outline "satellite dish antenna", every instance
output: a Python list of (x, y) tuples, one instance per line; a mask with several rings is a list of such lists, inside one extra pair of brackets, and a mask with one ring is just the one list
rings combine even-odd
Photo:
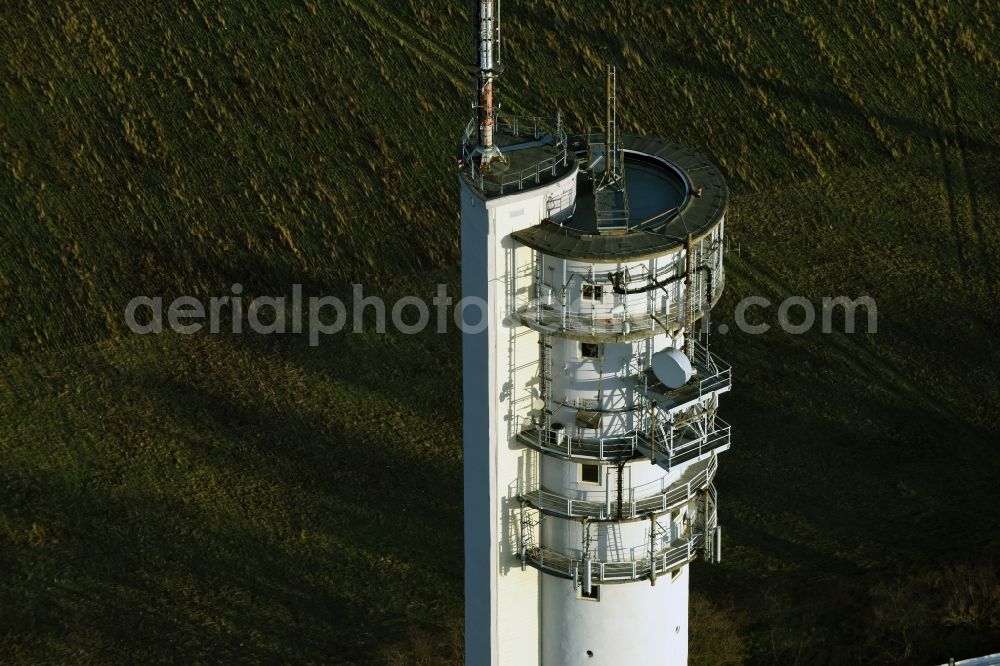
[(676, 389), (685, 385), (694, 376), (694, 369), (686, 355), (681, 351), (675, 348), (668, 348), (653, 355), (651, 365), (653, 373), (657, 379), (670, 389)]
[(535, 398), (532, 402), (532, 408), (535, 410), (542, 410), (545, 406), (545, 401), (541, 398)]

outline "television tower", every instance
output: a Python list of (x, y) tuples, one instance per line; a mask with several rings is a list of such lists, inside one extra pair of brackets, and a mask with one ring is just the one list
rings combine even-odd
[(695, 330), (721, 294), (724, 283), (723, 238), (728, 190), (716, 166), (673, 142), (619, 132), (616, 70), (608, 69), (606, 126), (601, 133), (568, 135), (559, 117), (509, 116), (495, 107), (498, 19), (494, 0), (477, 1), (477, 103), (459, 145), (463, 298), (482, 298), (485, 328), (463, 335), (464, 413), (466, 660), (474, 666), (602, 664), (638, 666), (687, 663), (689, 563), (699, 556), (715, 563), (720, 557), (721, 537), (714, 480), (718, 454), (730, 447), (730, 428), (717, 414), (720, 395), (731, 388), (731, 368), (708, 349), (708, 336)]

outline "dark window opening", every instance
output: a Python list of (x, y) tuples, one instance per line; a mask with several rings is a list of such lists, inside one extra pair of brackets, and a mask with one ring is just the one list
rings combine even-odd
[(586, 410), (578, 410), (576, 418), (576, 423), (577, 427), (592, 429), (598, 429), (601, 427), (602, 417), (602, 413), (598, 411)]
[(600, 482), (600, 466), (595, 464), (581, 464), (581, 482), (599, 484)]
[(603, 285), (599, 285), (590, 283), (584, 283), (582, 286), (582, 295), (583, 299), (588, 300), (599, 301), (603, 300)]
[(600, 585), (592, 585), (591, 590), (589, 594), (581, 587), (581, 598), (586, 599), (599, 600)]
[(598, 343), (581, 343), (580, 347), (581, 357), (595, 359), (599, 358), (600, 349)]

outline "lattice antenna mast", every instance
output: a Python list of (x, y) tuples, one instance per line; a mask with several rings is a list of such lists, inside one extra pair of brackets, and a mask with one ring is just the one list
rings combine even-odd
[(480, 155), (481, 167), (486, 170), (491, 162), (502, 157), (500, 150), (495, 144), (494, 132), (496, 120), (495, 116), (494, 87), (495, 78), (503, 71), (498, 59), (499, 41), (499, 0), (478, 0), (477, 36), (479, 65), (478, 103), (479, 145), (477, 151)]
[(606, 141), (607, 183), (619, 182), (623, 176), (623, 160), (620, 155), (619, 142), (619, 136), (617, 124), (617, 80), (616, 67), (612, 65), (607, 65), (607, 74)]

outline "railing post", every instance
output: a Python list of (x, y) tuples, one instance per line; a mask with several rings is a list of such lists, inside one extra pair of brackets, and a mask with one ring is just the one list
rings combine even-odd
[(526, 569), (526, 564), (527, 560), (526, 555), (525, 532), (526, 528), (525, 521), (525, 504), (523, 499), (520, 504), (521, 514), (521, 527), (519, 541), (519, 552), (522, 572)]
[(610, 465), (607, 469), (605, 483), (605, 492), (606, 496), (605, 507), (606, 513), (609, 517), (611, 514), (611, 497), (610, 486), (611, 488), (610, 479)]
[(650, 540), (649, 549), (651, 578), (651, 582), (655, 585), (656, 575), (655, 549), (656, 531), (656, 522), (655, 518), (652, 514), (650, 517)]

